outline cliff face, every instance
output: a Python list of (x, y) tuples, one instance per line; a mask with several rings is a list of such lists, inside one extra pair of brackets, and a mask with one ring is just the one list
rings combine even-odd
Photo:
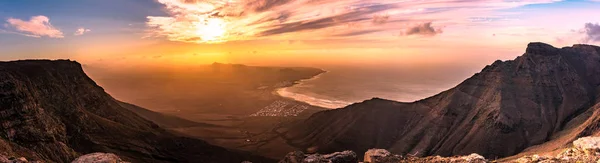
[(97, 152), (108, 152), (117, 154), (126, 160), (137, 162), (187, 162), (193, 160), (208, 160), (208, 162), (240, 162), (246, 160), (265, 160), (265, 159), (238, 152), (229, 151), (222, 148), (210, 145), (200, 140), (185, 138), (170, 134), (160, 128), (155, 124), (142, 118), (123, 106), (109, 95), (83, 72), (81, 65), (75, 62), (66, 60), (52, 61), (24, 61), (0, 62), (0, 132), (0, 154), (9, 155), (17, 155), (36, 160), (45, 160), (59, 162), (70, 162), (82, 154)]
[(530, 43), (525, 54), (511, 61), (497, 61), (455, 87), (432, 97), (412, 103), (402, 103), (380, 99), (374, 99), (339, 109), (319, 112), (304, 122), (297, 125), (285, 134), (290, 143), (299, 147), (316, 149), (320, 152), (329, 152), (347, 150), (354, 150), (361, 154), (370, 148), (385, 148), (394, 153), (407, 154), (415, 154), (419, 156), (437, 155), (448, 156), (478, 153), (488, 158), (493, 158), (513, 155), (531, 146), (540, 144), (563, 135), (560, 131), (578, 126), (589, 129), (585, 133), (581, 130), (577, 130), (575, 135), (590, 134), (595, 132), (595, 122), (590, 122), (591, 114), (594, 110), (600, 88), (600, 47), (587, 45), (578, 45), (559, 49), (543, 43)]

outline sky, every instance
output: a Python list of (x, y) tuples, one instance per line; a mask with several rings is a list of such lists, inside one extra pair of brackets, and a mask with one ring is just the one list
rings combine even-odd
[(85, 64), (115, 67), (147, 65), (190, 65), (220, 62), (259, 65), (292, 65), (297, 66), (330, 65), (362, 65), (369, 66), (398, 65), (423, 68), (441, 68), (445, 65), (479, 68), (498, 59), (505, 60), (521, 55), (529, 42), (544, 42), (560, 47), (583, 43), (599, 45), (600, 41), (600, 0), (51, 0), (1, 0), (0, 5), (0, 60), (37, 59), (73, 59)]

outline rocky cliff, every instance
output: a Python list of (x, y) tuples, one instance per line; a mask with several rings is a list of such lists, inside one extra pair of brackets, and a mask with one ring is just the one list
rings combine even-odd
[(157, 125), (135, 114), (110, 96), (84, 73), (79, 63), (66, 60), (51, 61), (43, 60), (30, 60), (26, 61), (0, 62), (0, 132), (0, 155), (13, 156), (21, 156), (31, 160), (42, 160), (50, 162), (70, 162), (82, 154), (97, 152), (105, 152), (114, 153), (129, 161), (136, 162), (199, 162), (240, 162), (246, 160), (261, 162), (269, 162), (270, 160), (240, 152), (232, 151), (210, 145), (200, 140), (182, 137), (166, 132)]
[(576, 45), (559, 49), (543, 43), (530, 43), (522, 56), (510, 61), (497, 61), (455, 87), (434, 96), (411, 103), (403, 103), (376, 98), (335, 110), (318, 112), (305, 121), (297, 124), (284, 135), (291, 145), (324, 153), (347, 150), (353, 150), (361, 154), (372, 148), (380, 148), (387, 149), (394, 153), (422, 156), (439, 155), (443, 156), (464, 155), (478, 153), (488, 158), (498, 158), (516, 154), (529, 147), (551, 141), (558, 142), (540, 147), (541, 151), (561, 148), (569, 142), (580, 136), (591, 135), (598, 131), (598, 95), (600, 88), (600, 47), (588, 45)]

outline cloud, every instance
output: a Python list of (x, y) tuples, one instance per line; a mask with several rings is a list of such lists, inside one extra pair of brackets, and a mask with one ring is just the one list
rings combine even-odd
[(367, 34), (378, 32), (382, 31), (380, 30), (376, 30), (377, 29), (373, 30), (366, 30), (354, 31), (346, 33), (336, 34), (335, 36), (345, 37), (350, 36), (355, 36)]
[(0, 34), (2, 33), (9, 34), (13, 34), (25, 36), (30, 37), (40, 38), (40, 36), (27, 34), (17, 32), (4, 30), (2, 29), (0, 29)]
[(416, 35), (431, 36), (438, 35), (436, 34), (442, 33), (441, 29), (436, 29), (431, 26), (432, 24), (432, 22), (426, 22), (428, 23), (419, 24), (408, 29), (405, 33), (405, 35)]
[(385, 24), (388, 20), (389, 19), (389, 15), (375, 15), (373, 18), (372, 23), (378, 25)]
[(11, 27), (19, 31), (19, 34), (32, 37), (36, 37), (38, 38), (44, 36), (52, 38), (64, 38), (63, 34), (60, 30), (56, 28), (51, 25), (48, 17), (41, 15), (37, 16), (31, 17), (29, 21), (26, 21), (18, 19), (12, 18), (7, 19), (7, 23), (6, 26)]
[(318, 19), (313, 20), (301, 21), (286, 23), (274, 26), (275, 27), (260, 33), (261, 36), (265, 36), (285, 33), (296, 32), (306, 30), (311, 30), (320, 29), (347, 23), (363, 21), (370, 18), (360, 17), (366, 14), (373, 13), (391, 8), (391, 5), (375, 5), (371, 6), (365, 7), (360, 10), (355, 11)]
[(440, 34), (440, 30), (432, 30), (430, 24), (424, 24), (418, 28), (405, 26), (405, 23), (413, 24), (415, 23), (436, 21), (437, 26), (460, 25), (468, 25), (482, 22), (467, 21), (474, 15), (485, 17), (495, 17), (498, 12), (531, 4), (552, 3), (560, 0), (520, 0), (516, 1), (498, 0), (481, 0), (477, 1), (457, 0), (392, 0), (376, 1), (354, 0), (238, 0), (234, 1), (218, 0), (158, 0), (163, 6), (168, 16), (148, 16), (146, 24), (148, 28), (146, 37), (165, 38), (172, 41), (199, 43), (209, 43), (242, 40), (264, 39), (285, 40), (292, 38), (297, 40), (308, 39), (325, 39), (329, 36), (335, 37), (342, 35), (364, 36), (366, 37), (382, 33), (372, 31), (407, 31), (411, 34), (428, 35)]
[(253, 10), (259, 12), (268, 10), (278, 6), (283, 5), (291, 1), (292, 0), (252, 0), (254, 1), (249, 1), (251, 2), (247, 5)]
[(83, 28), (85, 27), (81, 27), (77, 29), (74, 34), (75, 36), (79, 36), (89, 32), (91, 32), (91, 30), (89, 29)]
[(586, 23), (584, 28), (583, 30), (583, 34), (585, 34), (585, 42), (596, 42), (600, 41), (600, 25), (596, 23), (597, 24), (590, 23)]

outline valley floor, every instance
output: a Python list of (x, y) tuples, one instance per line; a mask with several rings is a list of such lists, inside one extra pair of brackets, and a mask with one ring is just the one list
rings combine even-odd
[[(275, 92), (279, 89), (292, 86), (301, 80), (311, 78), (325, 72), (319, 69), (301, 68), (256, 67), (238, 65), (220, 64), (215, 64), (207, 66), (198, 67), (191, 71), (183, 71), (175, 70), (164, 72), (158, 70), (134, 71), (124, 74), (112, 71), (87, 67), (86, 72), (112, 95), (117, 99), (140, 106), (153, 111), (194, 122), (199, 124), (182, 123), (180, 120), (161, 127), (187, 136), (204, 140), (212, 144), (232, 149), (247, 151), (275, 159), (279, 159), (289, 152), (297, 150), (280, 138), (280, 133), (286, 130), (284, 126), (289, 123), (308, 118), (312, 113), (326, 109), (280, 96)], [(154, 119), (155, 123), (160, 119)], [(162, 116), (160, 120), (165, 120)]]

